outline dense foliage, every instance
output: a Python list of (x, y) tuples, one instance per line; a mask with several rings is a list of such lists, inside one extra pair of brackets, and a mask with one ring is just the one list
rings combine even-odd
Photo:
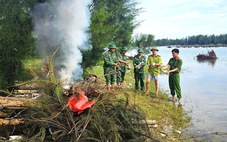
[(15, 80), (19, 74), (22, 70), (23, 69), (21, 61), (28, 56), (32, 55), (35, 48), (35, 43), (34, 39), (32, 35), (32, 28), (33, 30), (32, 22), (31, 13), (34, 3), (38, 2), (42, 2), (44, 0), (19, 0), (15, 1), (9, 0), (0, 0), (0, 69), (1, 67), (0, 74), (0, 88), (5, 88), (9, 87), (13, 85)]
[(151, 34), (139, 34), (135, 36), (133, 40), (133, 44), (135, 48), (136, 47), (142, 48), (154, 46), (155, 42), (154, 40), (155, 36)]
[(82, 65), (84, 69), (85, 69), (94, 65), (102, 58), (102, 53), (104, 52), (104, 48), (108, 46), (108, 43), (112, 43), (116, 44), (116, 46), (120, 48), (123, 46), (127, 46), (130, 44), (132, 36), (133, 31), (135, 27), (140, 23), (135, 20), (136, 17), (139, 13), (141, 9), (137, 7), (137, 2), (134, 2), (134, 0), (93, 0), (93, 2), (90, 6), (91, 16), (91, 24), (89, 30), (89, 32), (91, 36), (90, 41), (91, 46), (92, 44), (92, 50), (84, 52), (83, 53), (83, 61)]
[(198, 45), (215, 44), (227, 44), (227, 34), (221, 34), (219, 35), (198, 35), (190, 36), (185, 38), (177, 39), (167, 39), (169, 38), (163, 39), (159, 39), (155, 41), (156, 46), (160, 46), (173, 45), (194, 45), (198, 44)]

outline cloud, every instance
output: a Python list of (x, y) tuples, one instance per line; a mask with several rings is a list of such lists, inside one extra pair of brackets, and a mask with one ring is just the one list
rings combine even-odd
[(169, 19), (174, 20), (182, 19), (189, 18), (197, 18), (201, 16), (200, 13), (196, 12), (191, 12), (189, 13), (183, 14), (170, 17)]
[(145, 12), (141, 14), (137, 19), (145, 21), (135, 30), (135, 33), (140, 33), (153, 34), (158, 38), (179, 38), (199, 34), (219, 34), (227, 32), (227, 28), (225, 23), (227, 23), (227, 1), (223, 0), (208, 1), (206, 0), (173, 0), (169, 1), (165, 0), (154, 1), (146, 0), (140, 0), (142, 6), (145, 10)]
[(206, 19), (213, 19), (227, 17), (227, 14), (223, 13), (210, 13), (212, 14), (208, 13), (204, 13), (194, 12), (190, 12), (188, 13), (182, 14), (169, 17), (170, 20), (174, 20), (187, 19), (189, 18), (194, 19), (201, 19), (199, 20)]

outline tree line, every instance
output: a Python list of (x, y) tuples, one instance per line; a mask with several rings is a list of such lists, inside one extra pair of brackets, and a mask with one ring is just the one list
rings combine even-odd
[(156, 46), (160, 46), (177, 45), (200, 45), (217, 44), (227, 44), (227, 34), (214, 35), (214, 34), (212, 35), (197, 35), (189, 36), (185, 38), (175, 39), (167, 39), (169, 38), (155, 40), (155, 44)]
[[(15, 82), (24, 70), (23, 66), (22, 61), (28, 57), (37, 56), (36, 49), (35, 39), (33, 29), (32, 18), (31, 14), (35, 4), (43, 2), (47, 2), (50, 0), (18, 0), (14, 1), (4, 0), (0, 0), (0, 69), (0, 89), (8, 88), (14, 85)], [(91, 13), (91, 23), (89, 28), (87, 32), (90, 34), (90, 38), (88, 42), (92, 47), (92, 49), (88, 51), (82, 51), (83, 55), (82, 67), (85, 70), (90, 67), (95, 65), (102, 57), (103, 49), (108, 46), (108, 43), (113, 42), (119, 47), (132, 45), (132, 35), (133, 31), (140, 23), (140, 21), (136, 21), (136, 16), (141, 12), (141, 8), (138, 8), (138, 3), (134, 0), (93, 0), (92, 4), (88, 5), (88, 7)]]

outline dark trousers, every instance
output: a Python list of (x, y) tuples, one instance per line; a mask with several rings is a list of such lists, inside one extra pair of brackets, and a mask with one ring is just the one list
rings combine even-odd
[(121, 72), (122, 83), (123, 81), (124, 83), (125, 73), (126, 72)]
[(116, 71), (117, 73), (116, 72), (117, 78), (117, 84), (120, 85), (118, 84), (122, 83), (122, 77), (121, 73), (122, 73), (120, 69), (118, 67)]
[(135, 82), (135, 89), (138, 90), (139, 90), (139, 83), (142, 91), (143, 90), (145, 89), (144, 86), (144, 73), (139, 73), (135, 72), (134, 74)]

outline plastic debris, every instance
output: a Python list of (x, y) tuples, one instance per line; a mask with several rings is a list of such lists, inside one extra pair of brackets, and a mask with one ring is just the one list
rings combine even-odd
[(18, 141), (22, 139), (24, 137), (17, 135), (11, 135), (13, 136), (9, 136), (9, 141)]
[(177, 132), (179, 134), (181, 134), (181, 131), (177, 130), (174, 131)]
[(94, 100), (90, 102), (88, 100), (87, 95), (86, 97), (85, 92), (81, 91), (80, 91), (77, 96), (78, 97), (73, 96), (69, 98), (69, 102), (68, 103), (69, 109), (73, 111), (79, 113), (77, 114), (81, 114), (85, 109), (90, 108), (91, 108), (91, 107), (95, 102)]

